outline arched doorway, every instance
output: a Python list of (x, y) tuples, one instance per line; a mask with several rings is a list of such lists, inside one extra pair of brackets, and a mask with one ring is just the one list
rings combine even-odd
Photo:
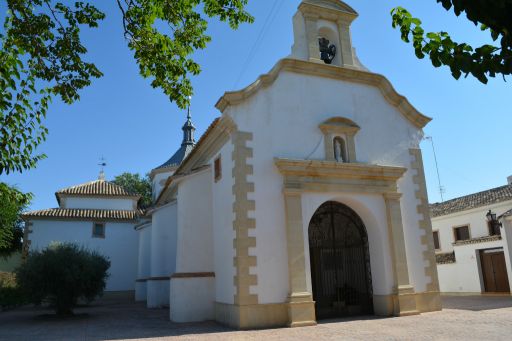
[(317, 319), (369, 314), (373, 314), (373, 303), (368, 238), (365, 227), (360, 217), (351, 209), (347, 206), (337, 202), (329, 201), (320, 206), (311, 219), (309, 226), (309, 240), (313, 298), (315, 302)]

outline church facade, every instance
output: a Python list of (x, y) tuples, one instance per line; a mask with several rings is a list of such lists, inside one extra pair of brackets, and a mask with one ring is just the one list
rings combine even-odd
[(178, 322), (213, 320), (238, 328), (315, 325), (317, 319), (365, 314), (384, 316), (403, 316), (442, 309), (421, 151), (419, 147), (423, 129), (430, 119), (419, 112), (402, 96), (397, 93), (385, 77), (368, 71), (357, 59), (351, 42), (350, 27), (358, 13), (339, 0), (303, 0), (293, 20), (295, 40), (291, 55), (279, 61), (271, 71), (240, 91), (225, 93), (216, 106), (220, 113), (196, 144), (190, 116), (183, 128), (184, 136), (182, 146), (170, 160), (152, 171), (154, 205), (136, 225), (139, 240), (136, 299), (147, 301), (148, 307), (169, 306), (171, 320)]

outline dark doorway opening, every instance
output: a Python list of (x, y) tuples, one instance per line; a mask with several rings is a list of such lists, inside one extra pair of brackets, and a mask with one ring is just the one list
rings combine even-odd
[(351, 209), (347, 206), (337, 202), (329, 201), (320, 206), (313, 216), (309, 225), (309, 242), (313, 297), (315, 304), (317, 319), (373, 314), (373, 300), (368, 240), (366, 229), (360, 217)]

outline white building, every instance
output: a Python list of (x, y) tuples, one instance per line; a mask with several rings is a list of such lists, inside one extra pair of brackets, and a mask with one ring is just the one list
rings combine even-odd
[[(512, 177), (509, 177), (507, 185), (454, 199), (441, 203), (432, 204), (431, 208), (434, 242), (437, 257), (440, 289), (443, 293), (474, 294), (487, 293), (491, 292), (510, 293), (510, 283), (512, 283), (512, 226), (511, 222), (512, 210)], [(494, 214), (498, 217), (494, 221), (489, 213)]]
[(138, 239), (134, 226), (138, 218), (139, 213), (137, 206), (140, 196), (129, 193), (122, 187), (101, 179), (61, 190), (55, 193), (59, 207), (50, 209), (28, 212), (22, 216), (26, 223), (24, 242), (24, 252), (43, 249), (53, 242), (68, 242), (77, 243), (108, 257), (111, 263), (106, 289), (109, 292), (125, 292), (133, 294), (135, 287), (137, 260), (137, 247)]
[(385, 77), (368, 71), (358, 60), (352, 47), (350, 27), (358, 13), (339, 0), (304, 0), (293, 20), (295, 42), (290, 56), (279, 61), (271, 71), (240, 91), (226, 93), (216, 104), (222, 115), (215, 120), (195, 145), (190, 117), (185, 124), (183, 146), (169, 161), (151, 173), (155, 204), (136, 228), (139, 234), (139, 256), (136, 298), (147, 301), (148, 307), (169, 306), (171, 320), (179, 322), (214, 320), (239, 328), (313, 325), (320, 318), (374, 313), (381, 316), (402, 316), (441, 309), (430, 217), (419, 141), (429, 118), (421, 114), (402, 96), (397, 93)]

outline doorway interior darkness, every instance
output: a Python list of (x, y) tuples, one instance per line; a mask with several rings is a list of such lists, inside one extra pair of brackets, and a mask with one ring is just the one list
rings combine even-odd
[(313, 297), (315, 304), (317, 319), (373, 314), (373, 301), (368, 238), (365, 227), (360, 217), (351, 209), (347, 206), (337, 202), (329, 201), (320, 206), (311, 219), (309, 226), (309, 242)]

